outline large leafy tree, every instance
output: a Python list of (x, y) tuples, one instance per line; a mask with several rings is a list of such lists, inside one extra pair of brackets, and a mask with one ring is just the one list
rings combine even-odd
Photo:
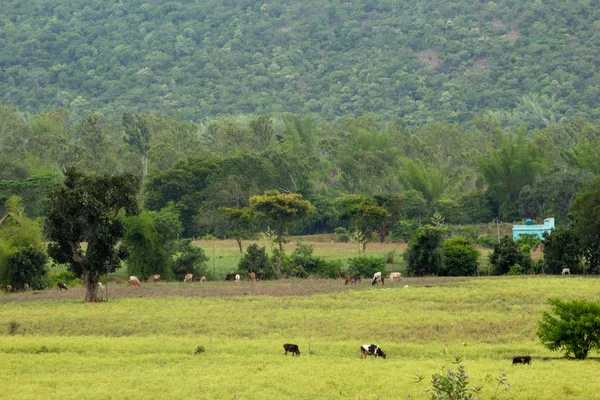
[(578, 271), (579, 267), (579, 263), (581, 256), (581, 247), (576, 233), (570, 228), (563, 225), (555, 228), (550, 233), (544, 232), (544, 247), (543, 245), (544, 260), (547, 267), (547, 272), (554, 274), (560, 274), (564, 268), (568, 268), (574, 273)]
[(489, 255), (490, 264), (494, 267), (494, 275), (502, 275), (507, 274), (514, 265), (518, 264), (526, 270), (529, 270), (531, 263), (530, 257), (524, 253), (516, 242), (509, 236), (505, 236), (500, 242), (495, 244), (493, 252)]
[(86, 175), (71, 167), (66, 171), (64, 186), (50, 192), (47, 223), (48, 247), (49, 255), (59, 263), (66, 263), (74, 274), (82, 278), (86, 286), (85, 301), (90, 302), (97, 301), (97, 283), (102, 275), (116, 270), (127, 254), (118, 246), (125, 233), (125, 226), (120, 214), (133, 215), (138, 213), (137, 195), (140, 188), (140, 178), (131, 174), (113, 175)]
[(536, 149), (532, 144), (527, 142), (523, 131), (519, 131), (516, 136), (510, 135), (504, 136), (502, 146), (498, 149), (491, 149), (487, 157), (480, 159), (480, 171), (488, 187), (488, 191), (493, 199), (499, 204), (500, 212), (504, 218), (515, 218), (518, 214), (517, 203), (520, 192), (524, 186), (534, 184), (538, 176), (544, 169), (543, 163), (537, 153)]
[(592, 184), (584, 186), (577, 196), (572, 207), (570, 216), (573, 222), (573, 228), (577, 235), (582, 246), (584, 256), (586, 260), (588, 272), (597, 273), (600, 265), (600, 176)]
[[(298, 194), (294, 194), (282, 193), (276, 190), (267, 191), (262, 195), (258, 195), (250, 197), (250, 206), (258, 215), (273, 227), (277, 236), (277, 241), (279, 245), (280, 257), (283, 255), (283, 244), (286, 231), (292, 223), (309, 214), (314, 208), (310, 201), (303, 199), (302, 195)], [(281, 274), (281, 257), (278, 266), (278, 274)]]
[[(378, 205), (377, 200), (359, 195), (351, 195), (340, 198), (336, 202), (339, 212), (340, 219), (345, 220), (349, 220), (352, 226), (357, 230), (361, 232), (365, 235), (369, 235), (376, 230), (379, 233), (382, 243), (389, 231), (391, 224), (391, 214), (383, 207)], [(366, 240), (363, 244), (363, 251), (366, 247)]]

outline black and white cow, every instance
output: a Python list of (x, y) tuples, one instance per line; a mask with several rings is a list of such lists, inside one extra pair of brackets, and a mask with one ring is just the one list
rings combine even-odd
[(62, 282), (58, 282), (57, 285), (57, 290), (61, 290), (60, 291), (64, 290), (68, 290), (68, 288), (66, 284)]
[(361, 359), (365, 358), (370, 355), (374, 355), (376, 359), (378, 357), (386, 358), (386, 355), (377, 344), (366, 344), (361, 346)]
[(298, 355), (299, 357), (300, 353), (298, 345), (294, 344), (285, 344), (283, 345), (285, 352), (285, 356), (289, 352), (293, 353), (292, 354), (292, 356), (297, 355)]
[(380, 282), (381, 280), (382, 285), (384, 285), (384, 279), (381, 272), (376, 272), (373, 277), (372, 281), (372, 285), (376, 285), (379, 279)]

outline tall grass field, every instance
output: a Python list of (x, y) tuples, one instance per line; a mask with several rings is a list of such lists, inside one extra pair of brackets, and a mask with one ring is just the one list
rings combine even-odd
[[(461, 354), (471, 383), (484, 385), (479, 399), (489, 399), (496, 393), (500, 399), (600, 399), (600, 354), (594, 351), (586, 361), (569, 360), (542, 347), (535, 333), (542, 311), (550, 311), (546, 298), (600, 300), (600, 282), (597, 278), (533, 276), (489, 278), (413, 278), (374, 287), (367, 281), (352, 286), (336, 280), (285, 280), (273, 282), (208, 282), (143, 284), (141, 288), (109, 287), (109, 302), (93, 304), (83, 304), (83, 290), (0, 295), (0, 399), (423, 399), (432, 374), (452, 367), (450, 355)], [(376, 343), (387, 353), (387, 359), (360, 358), (360, 345)], [(301, 356), (284, 355), (283, 343), (299, 344)], [(513, 355), (532, 355), (531, 365), (511, 365)], [(511, 389), (505, 393), (494, 378), (505, 372)], [(426, 379), (417, 384), (415, 374), (425, 375)]]

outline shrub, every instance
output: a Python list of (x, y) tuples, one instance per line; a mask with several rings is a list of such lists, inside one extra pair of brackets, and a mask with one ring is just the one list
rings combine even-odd
[(531, 268), (531, 258), (524, 254), (516, 242), (510, 236), (505, 236), (501, 241), (494, 246), (494, 251), (490, 254), (489, 259), (494, 268), (494, 275), (502, 275), (507, 274), (512, 266), (518, 264), (527, 271)]
[(339, 242), (348, 243), (350, 240), (350, 238), (348, 230), (344, 227), (337, 227), (339, 228), (335, 228), (334, 232)]
[(254, 272), (264, 278), (262, 279), (272, 279), (276, 278), (275, 266), (268, 256), (264, 246), (260, 247), (256, 244), (247, 245), (246, 251), (238, 263), (238, 271), (243, 274), (246, 274), (250, 272)]
[(524, 271), (522, 266), (518, 264), (514, 264), (510, 269), (507, 274), (510, 275), (523, 275)]
[(549, 299), (548, 303), (552, 306), (554, 315), (547, 312), (542, 312), (542, 318), (538, 325), (537, 334), (545, 347), (552, 351), (563, 350), (567, 357), (574, 357), (578, 359), (585, 359), (588, 355), (589, 351), (595, 349), (600, 350), (600, 303), (589, 302), (584, 300), (575, 300), (568, 302), (564, 302), (558, 299)]
[(48, 275), (49, 283), (49, 287), (56, 288), (58, 282), (62, 282), (66, 283), (69, 287), (83, 284), (83, 281), (75, 276), (71, 271), (66, 270), (58, 273), (51, 273)]
[(441, 275), (452, 276), (471, 276), (477, 274), (479, 251), (474, 247), (473, 243), (470, 239), (463, 237), (457, 237), (445, 241), (443, 245), (444, 254)]
[(192, 239), (183, 239), (185, 240), (180, 240), (175, 243), (175, 251), (173, 252), (171, 270), (174, 276), (178, 280), (183, 280), (183, 279), (187, 273), (191, 273), (195, 276), (205, 275), (206, 263), (209, 259), (202, 248), (191, 245)]
[(313, 256), (313, 249), (312, 245), (309, 245), (298, 243), (296, 248), (290, 257), (285, 257), (283, 262), (285, 275), (296, 277), (305, 278), (311, 275), (323, 277), (336, 277), (337, 272), (341, 270), (341, 262), (328, 262), (324, 259)]
[(206, 351), (204, 347), (205, 346), (200, 345), (196, 347), (194, 354), (197, 355), (204, 353)]
[(573, 230), (562, 226), (558, 226), (549, 233), (544, 233), (544, 247), (543, 252), (547, 267), (547, 272), (551, 274), (560, 274), (564, 268), (570, 268), (571, 272), (576, 273), (579, 271), (579, 262), (582, 253), (578, 237)]
[(433, 227), (429, 225), (425, 225), (424, 227), (420, 228), (410, 241), (408, 249), (404, 254), (407, 264), (407, 272), (412, 275), (422, 275), (437, 274), (441, 271), (443, 263), (443, 250), (442, 246), (443, 232), (442, 228)]
[(361, 256), (349, 259), (349, 263), (348, 274), (359, 275), (363, 277), (369, 277), (373, 276), (377, 272), (384, 272), (386, 267), (386, 259), (382, 257), (376, 257)]
[(26, 282), (31, 289), (40, 290), (46, 287), (45, 277), (47, 273), (47, 267), (48, 257), (46, 253), (38, 247), (28, 246), (29, 247), (20, 248), (14, 253), (7, 257), (5, 261), (3, 271), (0, 271), (0, 279), (4, 285), (9, 284), (16, 288), (22, 289)]
[[(431, 383), (432, 387), (427, 387), (425, 391), (427, 398), (433, 400), (466, 400), (473, 399), (473, 395), (478, 393), (482, 390), (482, 385), (475, 385), (469, 389), (468, 375), (466, 373), (466, 368), (461, 357), (456, 354), (453, 358), (452, 363), (458, 366), (457, 371), (442, 367), (442, 371), (432, 375)], [(510, 387), (505, 373), (502, 373), (495, 378), (498, 383), (495, 392), (491, 398), (496, 400), (501, 392), (500, 389), (504, 389), (505, 393)], [(422, 383), (425, 377), (417, 374), (416, 378), (418, 383)]]

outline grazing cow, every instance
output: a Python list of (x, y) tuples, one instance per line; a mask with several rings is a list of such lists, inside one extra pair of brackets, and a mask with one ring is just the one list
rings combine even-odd
[(376, 272), (373, 277), (372, 281), (372, 285), (376, 285), (378, 280), (380, 280), (383, 286), (384, 284), (384, 279), (382, 276), (381, 272)]
[(6, 291), (8, 292), (12, 292), (13, 290), (13, 289), (12, 285), (7, 285), (6, 287)]
[(513, 364), (528, 364), (530, 365), (531, 360), (531, 356), (515, 356), (517, 357), (513, 357), (512, 365)]
[(187, 274), (186, 274), (184, 278), (184, 282), (192, 282), (193, 278), (193, 274), (189, 273)]
[(129, 279), (128, 282), (128, 286), (134, 286), (141, 287), (141, 284), (139, 280), (131, 279)]
[(30, 288), (28, 283), (24, 283), (24, 288), (23, 286), (24, 291), (28, 291), (29, 289)]
[(235, 277), (235, 282), (238, 283), (239, 283), (241, 278), (239, 274), (236, 274)]
[(399, 281), (401, 281), (402, 280), (400, 272), (391, 272), (389, 278), (390, 281), (393, 282), (397, 279)]
[(201, 282), (205, 282), (206, 280), (206, 276), (201, 276), (200, 281)]
[(570, 269), (568, 268), (564, 268), (561, 273), (563, 275), (569, 274), (570, 276)]
[(248, 276), (247, 280), (250, 281), (256, 281), (256, 274), (254, 272), (250, 272), (248, 275)]
[(361, 359), (365, 358), (370, 355), (374, 355), (376, 359), (378, 357), (386, 358), (386, 355), (381, 349), (378, 345), (372, 344), (366, 344), (361, 346), (360, 351), (361, 349)]
[(348, 283), (354, 283), (355, 281), (354, 282), (354, 277), (353, 275), (349, 275), (346, 277), (345, 284), (346, 285), (350, 284)]
[(150, 275), (148, 278), (149, 281), (157, 282), (160, 281), (161, 277), (160, 274), (152, 274), (154, 275)]
[(227, 273), (225, 280), (228, 281), (234, 281), (236, 276), (236, 274), (232, 273), (228, 274)]
[(346, 278), (345, 277), (345, 271), (339, 271), (337, 274), (337, 278), (342, 279)]
[(283, 346), (285, 350), (285, 354), (286, 356), (288, 352), (292, 352), (292, 356), (297, 355), (299, 356), (300, 354), (299, 347), (295, 344), (284, 344)]
[(64, 290), (68, 290), (68, 289), (67, 285), (63, 282), (58, 282), (57, 285), (57, 290), (61, 290), (60, 291)]
[(139, 283), (140, 279), (136, 276), (131, 276), (130, 275), (129, 280), (137, 280)]

